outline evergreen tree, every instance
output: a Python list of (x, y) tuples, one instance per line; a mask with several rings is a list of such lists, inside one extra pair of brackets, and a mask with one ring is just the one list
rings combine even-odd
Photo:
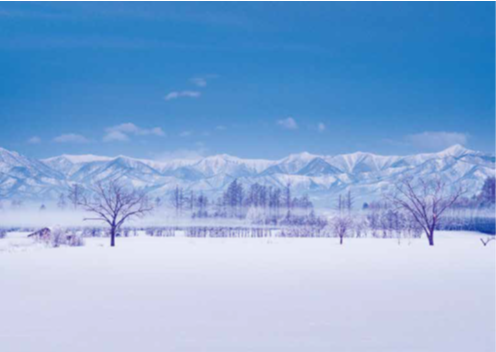
[(490, 206), (495, 204), (496, 182), (496, 181), (495, 177), (488, 177), (485, 181), (481, 191), (478, 198), (481, 205), (486, 206)]
[(183, 189), (178, 186), (176, 186), (171, 196), (170, 200), (171, 204), (175, 210), (176, 211), (176, 215), (180, 215), (181, 214), (183, 209), (184, 203)]

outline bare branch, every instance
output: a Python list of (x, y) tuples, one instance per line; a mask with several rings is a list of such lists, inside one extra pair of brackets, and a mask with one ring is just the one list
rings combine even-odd
[(480, 240), (484, 246), (487, 246), (487, 244), (496, 239), (494, 238), (496, 237), (489, 237), (491, 238), (487, 238), (485, 241), (482, 237)]
[(459, 198), (465, 193), (463, 189), (459, 187), (454, 190), (448, 190), (445, 183), (439, 179), (432, 182), (427, 182), (420, 178), (416, 188), (408, 178), (396, 185), (396, 194), (386, 195), (386, 198), (396, 206), (407, 211), (426, 233), (430, 245), (434, 245), (434, 232), (444, 212), (456, 203)]
[(148, 201), (145, 193), (141, 191), (126, 189), (115, 180), (111, 180), (106, 184), (98, 183), (92, 191), (92, 198), (85, 194), (78, 197), (78, 203), (87, 211), (94, 214), (95, 218), (86, 218), (85, 220), (103, 221), (109, 224), (111, 237), (111, 246), (115, 246), (115, 239), (116, 233), (121, 226), (129, 219), (136, 216), (142, 216), (151, 211), (153, 207)]

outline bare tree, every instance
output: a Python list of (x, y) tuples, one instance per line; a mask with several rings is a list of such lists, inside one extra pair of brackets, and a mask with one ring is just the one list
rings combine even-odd
[(242, 184), (235, 180), (231, 182), (226, 190), (222, 196), (225, 207), (229, 210), (229, 216), (234, 218), (238, 218), (242, 217), (243, 213), (244, 195), (244, 190)]
[(336, 209), (341, 212), (341, 211), (346, 210), (350, 212), (352, 211), (355, 202), (355, 198), (352, 196), (351, 191), (347, 191), (346, 196), (344, 196), (340, 194), (338, 197)]
[(490, 243), (492, 241), (496, 240), (496, 238), (494, 237), (488, 237), (485, 241), (482, 237), (480, 240), (484, 246), (487, 246), (489, 242)]
[(438, 179), (430, 182), (420, 179), (416, 188), (408, 178), (396, 185), (396, 191), (393, 195), (385, 195), (393, 204), (405, 210), (412, 215), (412, 216), (425, 233), (428, 239), (429, 245), (434, 246), (434, 232), (441, 219), (444, 212), (449, 208), (461, 197), (464, 192), (461, 188), (448, 188), (445, 182)]
[(284, 197), (284, 201), (286, 208), (288, 216), (289, 218), (290, 216), (290, 215), (292, 207), (292, 199), (291, 184), (292, 183), (288, 182), (285, 187), (283, 193)]
[(151, 211), (153, 208), (144, 192), (140, 191), (127, 189), (114, 180), (106, 184), (98, 183), (93, 191), (93, 195), (81, 195), (77, 205), (81, 206), (87, 211), (95, 215), (95, 218), (87, 218), (84, 220), (93, 220), (102, 221), (106, 223), (110, 226), (111, 246), (115, 247), (115, 237), (118, 230), (123, 225), (125, 221), (133, 217), (140, 217)]
[(201, 193), (200, 194), (196, 199), (196, 202), (198, 210), (197, 214), (196, 215), (201, 218), (202, 217), (206, 217), (208, 216), (208, 212), (207, 210), (209, 202), (208, 198)]
[(74, 209), (77, 209), (78, 205), (80, 205), (81, 201), (83, 197), (83, 191), (82, 187), (78, 184), (74, 184), (70, 188), (68, 197), (74, 207)]
[(337, 211), (338, 210), (340, 213), (343, 210), (344, 206), (343, 198), (341, 194), (338, 197)]
[(63, 209), (65, 209), (67, 205), (67, 203), (65, 199), (65, 196), (62, 192), (59, 196), (59, 198), (57, 204), (58, 208)]
[(351, 212), (354, 204), (354, 198), (351, 193), (351, 191), (348, 191), (347, 194), (345, 203), (346, 209), (350, 212)]
[(178, 186), (177, 185), (172, 194), (171, 193), (170, 201), (172, 205), (176, 212), (176, 215), (180, 215), (182, 211), (185, 202), (184, 201), (183, 189)]
[(155, 203), (155, 208), (160, 208), (162, 205), (162, 200), (161, 198), (157, 196), (154, 201)]
[(282, 202), (281, 201), (281, 190), (278, 188), (271, 188), (273, 187), (269, 188), (268, 200), (268, 204), (269, 208), (271, 211), (271, 215), (277, 218), (279, 215), (279, 210), (281, 206)]
[(353, 221), (351, 217), (347, 215), (336, 215), (332, 220), (332, 227), (334, 234), (340, 238), (340, 246), (341, 244), (342, 246), (344, 237), (347, 237), (352, 228), (353, 224)]

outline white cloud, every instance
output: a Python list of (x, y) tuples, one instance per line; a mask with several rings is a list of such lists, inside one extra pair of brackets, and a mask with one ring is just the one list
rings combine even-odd
[(167, 101), (168, 101), (184, 97), (195, 98), (197, 98), (201, 96), (201, 93), (197, 91), (174, 91), (167, 94), (164, 99)]
[(156, 127), (149, 130), (150, 134), (158, 136), (165, 136), (165, 132), (160, 127)]
[(192, 131), (184, 131), (180, 133), (179, 136), (182, 137), (188, 137), (192, 135), (193, 134)]
[(326, 125), (323, 123), (319, 123), (317, 126), (318, 131), (321, 132), (325, 131), (326, 129)]
[(218, 77), (218, 75), (214, 74), (210, 74), (208, 75), (197, 77), (191, 78), (190, 81), (195, 85), (202, 88), (207, 86), (207, 84), (208, 80), (213, 79)]
[(139, 135), (137, 136), (152, 135), (161, 137), (165, 136), (164, 131), (159, 127), (148, 129), (141, 128), (136, 125), (132, 123), (125, 123), (107, 128), (105, 136), (103, 137), (103, 141), (107, 142), (114, 141), (127, 141), (130, 139), (130, 135)]
[(127, 141), (130, 139), (129, 138), (125, 133), (118, 131), (110, 131), (103, 137), (103, 141), (105, 142), (118, 141)]
[(119, 125), (118, 125), (107, 128), (107, 130), (111, 131), (115, 131), (125, 133), (135, 133), (140, 130), (135, 124), (131, 123), (124, 123)]
[(468, 134), (456, 132), (449, 132), (443, 131), (435, 132), (427, 131), (422, 133), (407, 135), (404, 140), (411, 145), (419, 149), (430, 150), (441, 150), (449, 147), (456, 144), (466, 145), (468, 138)]
[(226, 127), (222, 125), (217, 125), (215, 129), (219, 131), (223, 131), (227, 129)]
[(54, 138), (53, 141), (59, 143), (88, 143), (89, 141), (87, 138), (81, 135), (72, 133), (67, 133), (69, 134), (63, 134)]
[(34, 136), (30, 138), (27, 140), (28, 145), (29, 144), (38, 144), (42, 142), (41, 138), (37, 136)]
[(286, 129), (293, 130), (298, 129), (298, 126), (296, 122), (292, 117), (287, 117), (289, 118), (278, 120), (277, 123), (278, 125)]
[(203, 87), (207, 86), (207, 80), (205, 78), (201, 77), (195, 77), (197, 78), (192, 78), (190, 81), (195, 85), (199, 87)]

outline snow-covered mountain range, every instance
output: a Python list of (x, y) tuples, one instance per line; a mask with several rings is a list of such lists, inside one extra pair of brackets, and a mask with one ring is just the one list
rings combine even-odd
[(198, 160), (175, 160), (164, 162), (136, 159), (123, 156), (107, 157), (88, 155), (64, 155), (41, 160), (34, 159), (0, 148), (0, 195), (7, 198), (46, 201), (57, 199), (61, 192), (66, 194), (71, 184), (77, 183), (87, 187), (97, 182), (118, 178), (124, 183), (145, 189), (155, 196), (166, 196), (178, 185), (186, 191), (201, 191), (207, 194), (218, 195), (235, 179), (247, 186), (254, 183), (283, 187), (289, 182), (297, 194), (308, 194), (316, 204), (327, 205), (339, 195), (350, 190), (362, 201), (377, 198), (405, 176), (430, 178), (439, 177), (455, 185), (461, 184), (473, 194), (479, 192), (485, 179), (495, 175), (495, 156), (466, 149), (459, 144), (437, 153), (421, 154), (405, 156), (384, 156), (361, 152), (333, 156), (317, 155), (306, 153), (294, 154), (280, 160), (243, 159), (223, 154), (208, 157)]

